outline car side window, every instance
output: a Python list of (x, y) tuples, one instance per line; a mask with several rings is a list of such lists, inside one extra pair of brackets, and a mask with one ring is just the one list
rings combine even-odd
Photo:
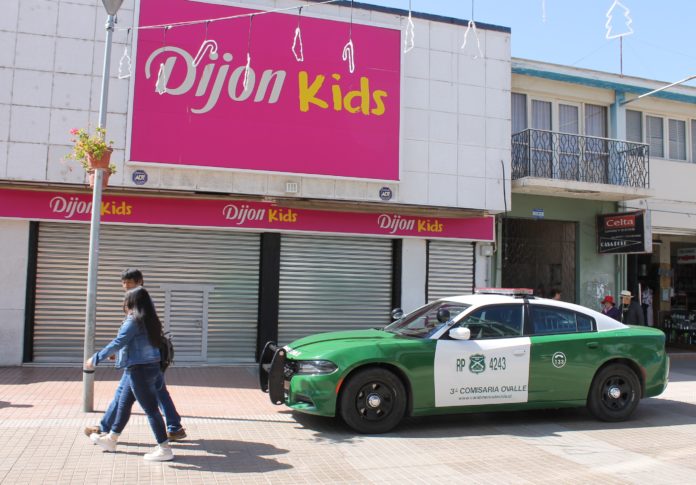
[(549, 307), (534, 305), (530, 305), (531, 326), (533, 335), (545, 335), (560, 334), (582, 332), (589, 332), (593, 331), (594, 327), (592, 318), (574, 311), (556, 307)]
[(495, 338), (516, 337), (521, 336), (523, 332), (523, 309), (522, 305), (511, 305), (496, 305), (484, 307), (476, 310), (462, 319), (459, 323), (459, 326), (469, 328), (471, 332), (471, 340)]

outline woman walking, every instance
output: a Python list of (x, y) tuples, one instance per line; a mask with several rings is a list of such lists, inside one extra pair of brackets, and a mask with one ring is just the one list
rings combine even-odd
[(154, 461), (168, 461), (174, 458), (167, 436), (166, 428), (158, 407), (156, 383), (162, 379), (160, 367), (160, 354), (159, 347), (162, 337), (162, 325), (149, 294), (143, 287), (137, 287), (125, 293), (124, 310), (126, 317), (115, 339), (85, 362), (85, 370), (93, 370), (99, 363), (118, 352), (116, 367), (125, 369), (128, 385), (121, 394), (118, 405), (116, 417), (109, 433), (101, 436), (94, 436), (94, 441), (107, 451), (114, 452), (119, 436), (129, 419), (133, 403), (136, 399), (145, 412), (158, 445), (153, 452), (144, 455), (144, 459)]

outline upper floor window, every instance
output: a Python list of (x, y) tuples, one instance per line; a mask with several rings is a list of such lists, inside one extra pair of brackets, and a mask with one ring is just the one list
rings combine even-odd
[(669, 119), (669, 158), (675, 160), (686, 160), (686, 121)]
[(512, 93), (512, 133), (514, 134), (523, 131), (527, 128), (527, 96), (524, 94)]
[(664, 135), (663, 118), (652, 116), (646, 116), (646, 128), (647, 142), (649, 146), (651, 156), (663, 158), (664, 156)]
[(643, 143), (643, 138), (642, 112), (633, 110), (626, 110), (626, 140), (632, 142)]
[(696, 120), (692, 120), (691, 123), (691, 140), (692, 160), (695, 164), (696, 162)]

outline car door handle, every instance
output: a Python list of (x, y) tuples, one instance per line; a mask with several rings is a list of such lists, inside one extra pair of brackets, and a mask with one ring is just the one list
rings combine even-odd
[(525, 354), (526, 352), (526, 350), (524, 349), (518, 349), (513, 351), (513, 355), (517, 356), (521, 356)]
[(595, 349), (599, 347), (598, 342), (588, 342), (587, 341), (586, 346), (591, 349)]

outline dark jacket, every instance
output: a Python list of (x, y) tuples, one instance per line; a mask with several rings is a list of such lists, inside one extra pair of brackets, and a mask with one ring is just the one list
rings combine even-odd
[(621, 312), (617, 307), (613, 306), (611, 306), (608, 310), (605, 308), (602, 309), (602, 313), (618, 321), (621, 321), (622, 317), (622, 313)]
[(629, 325), (645, 325), (644, 316), (643, 311), (639, 303), (635, 301), (631, 301), (628, 307), (624, 306), (622, 314), (622, 323)]

